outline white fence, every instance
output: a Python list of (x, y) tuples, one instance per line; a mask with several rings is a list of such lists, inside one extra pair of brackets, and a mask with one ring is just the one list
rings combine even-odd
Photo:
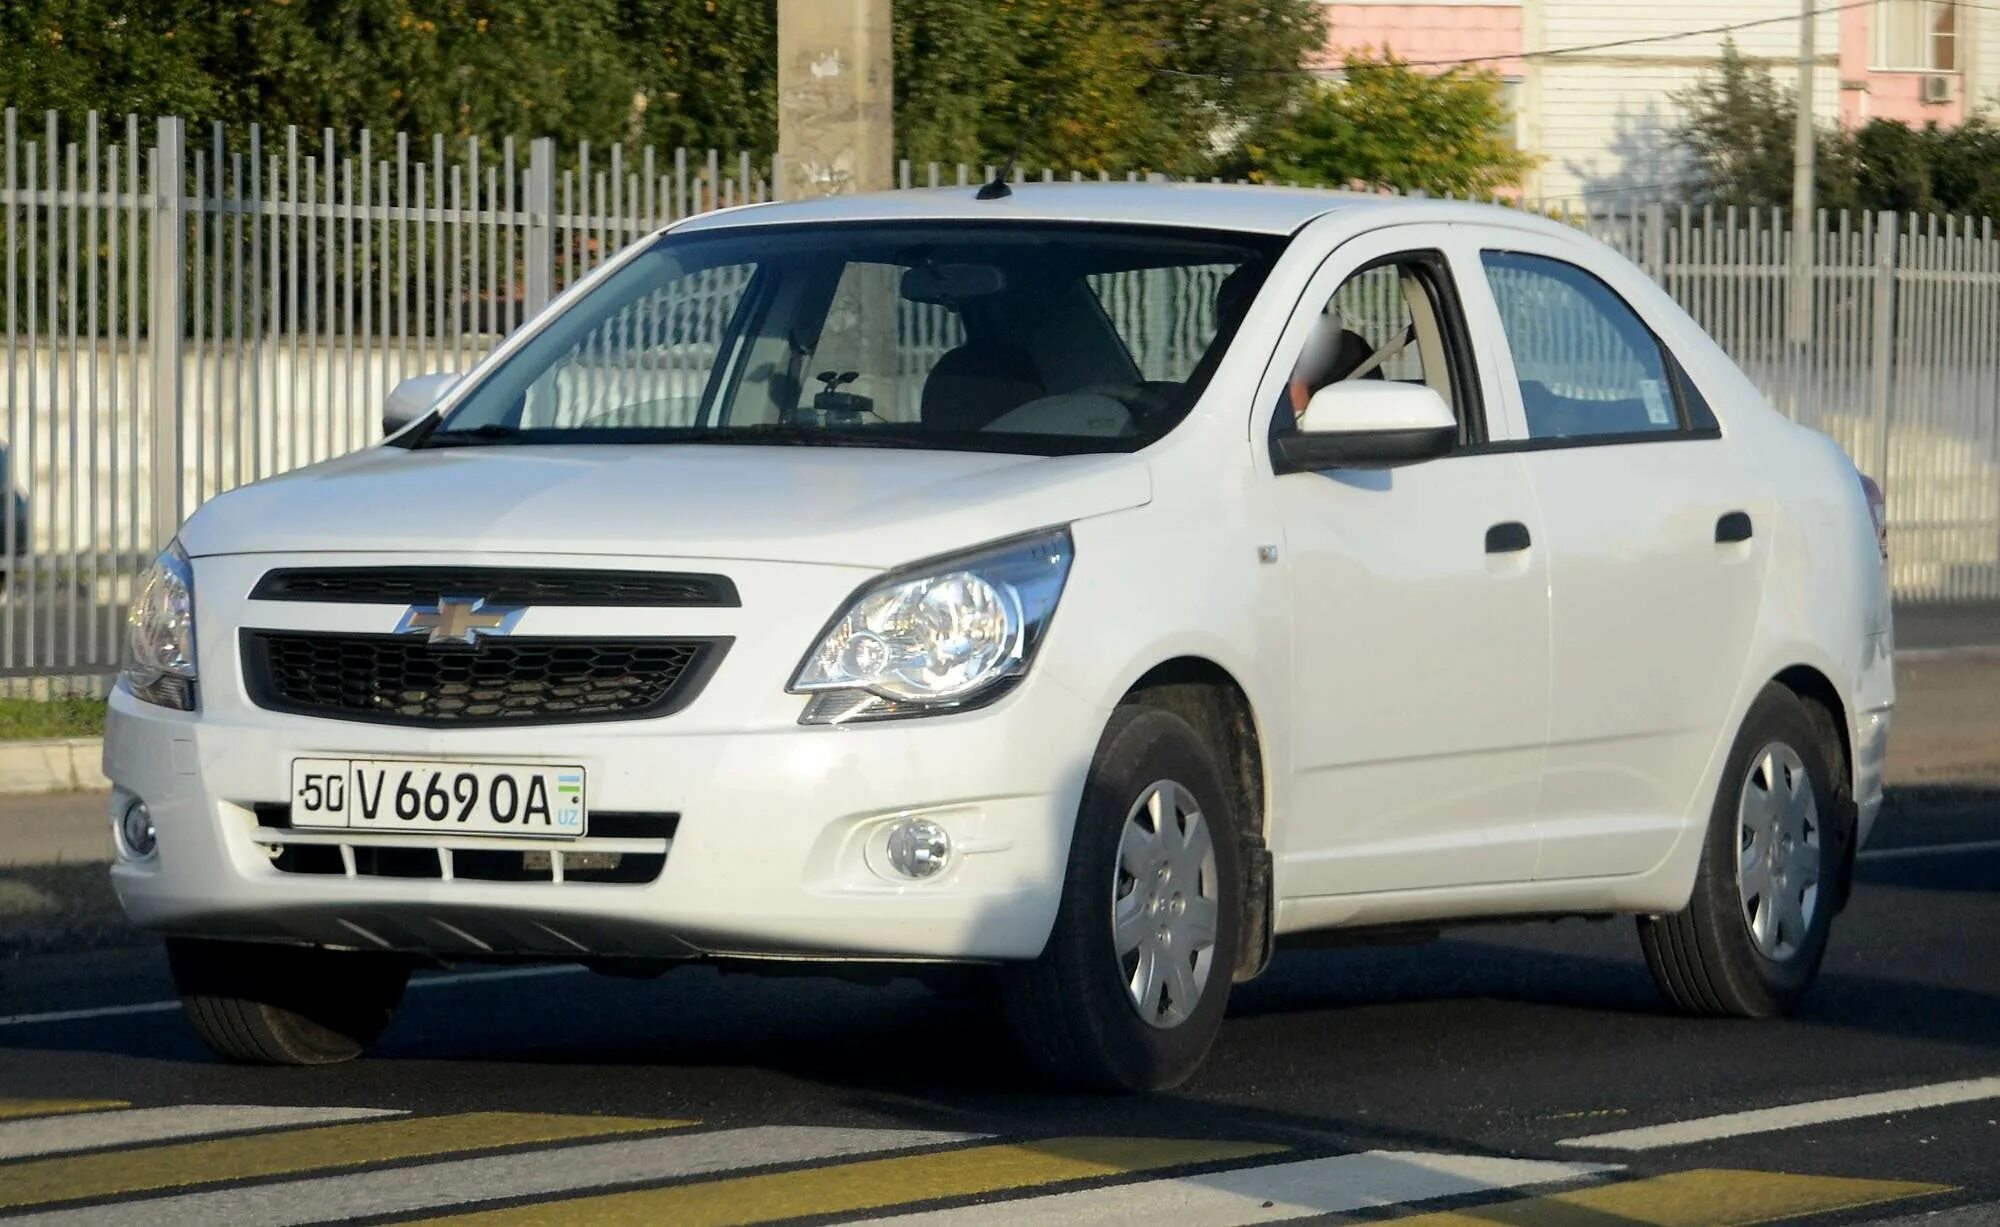
[[(191, 128), (180, 120), (91, 122), (74, 134), (6, 112), (0, 154), (0, 343), (6, 348), (0, 422), (13, 498), (0, 500), (7, 578), (0, 610), (0, 678), (102, 676), (115, 668), (131, 574), (170, 526), (215, 493), (371, 442), (386, 391), (405, 375), (465, 367), (557, 292), (629, 242), (678, 217), (767, 196), (766, 168), (708, 153), (558, 149), (545, 139), (520, 148), (301, 135)], [(1788, 344), (1791, 233), (1777, 215), (1655, 207), (1564, 214), (1644, 265), (1759, 381), (1779, 407), (1838, 439), (1864, 470), (1887, 479), (1895, 591), (1903, 601), (2000, 599), (2000, 248), (1989, 222), (1890, 216), (1822, 217), (1813, 235), (1811, 339)], [(1168, 376), (1201, 346), (1214, 287), (1138, 276), (1100, 289), (1126, 335), (1142, 338), (1141, 368)], [(903, 166), (904, 185), (978, 182), (992, 168)], [(936, 330), (935, 321), (911, 319), (905, 330)], [(163, 337), (176, 360), (154, 361)]]

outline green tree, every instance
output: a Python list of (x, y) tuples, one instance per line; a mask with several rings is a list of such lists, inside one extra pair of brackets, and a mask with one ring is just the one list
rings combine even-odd
[[(0, 101), (33, 114), (52, 107), (74, 122), (87, 110), (179, 115), (233, 124), (298, 125), (311, 136), (329, 127), (344, 146), (359, 129), (459, 139), (552, 136), (562, 144), (625, 140), (770, 155), (776, 132), (776, 0), (0, 0)], [(1324, 40), (1319, 0), (894, 0), (899, 148), (913, 160), (996, 164), (1018, 145), (1023, 165), (1081, 171), (1210, 173), (1259, 114), (1289, 107), (1310, 84), (1299, 68)]]
[(216, 80), (224, 117), (332, 129), (342, 138), (361, 128), (486, 139), (554, 135), (574, 139), (617, 139), (626, 127), (638, 85), (618, 48), (615, 0), (569, 0), (556, 4), (530, 4), (515, 0), (264, 0), (237, 7), (215, 6), (213, 52), (206, 66)]
[(1287, 113), (1246, 141), (1241, 157), (1242, 169), (1257, 181), (1385, 188), (1442, 195), (1481, 196), (1517, 184), (1534, 161), (1515, 146), (1508, 134), (1508, 115), (1497, 73), (1458, 67), (1436, 74), (1420, 73), (1396, 58), (1347, 57), (1342, 78), (1315, 89)]
[(765, 160), (776, 142), (776, 0), (618, 0), (615, 38), (626, 47), (643, 101), (637, 126), (641, 140), (661, 146), (712, 147), (729, 151), (748, 151)]
[[(1820, 208), (2000, 216), (2000, 129), (1990, 117), (1976, 115), (1957, 127), (1922, 126), (1876, 119), (1851, 132), (1822, 127), (1817, 138), (1816, 187)], [(1678, 135), (1697, 175), (1691, 194), (1699, 202), (1754, 207), (1790, 207), (1796, 95), (1776, 83), (1768, 69), (1748, 63), (1730, 45), (1717, 69), (1678, 99), (1687, 114)]]
[(1858, 198), (1864, 208), (1921, 213), (1958, 213), (2000, 217), (2000, 130), (1988, 119), (1975, 117), (1959, 127), (1947, 129), (1931, 124), (1919, 129), (1883, 120), (1871, 121), (1850, 136), (1850, 153)]
[(126, 0), (0, 0), (0, 106), (18, 106), (35, 122), (46, 109), (77, 118), (94, 109), (110, 115), (211, 114), (217, 106), (213, 80), (203, 67), (209, 6), (196, 0), (165, 0), (143, 5)]
[(1244, 127), (1243, 115), (1286, 103), (1302, 89), (1301, 65), (1323, 42), (1322, 14), (1317, 0), (898, 0), (895, 6), (899, 145), (913, 161), (998, 163), (1018, 146), (1022, 165), (1081, 171), (1159, 170), (1191, 175), (1211, 173), (1222, 158), (1227, 137)]
[[(1690, 158), (1696, 175), (1691, 196), (1699, 203), (1753, 208), (1790, 207), (1792, 199), (1796, 112), (1795, 94), (1777, 83), (1768, 67), (1746, 61), (1732, 40), (1725, 43), (1719, 67), (1673, 98), (1685, 115), (1677, 131), (1677, 142)], [(1816, 192), (1822, 207), (1839, 209), (1858, 205), (1852, 150), (1838, 132), (1823, 131), (1818, 135), (1816, 153)]]

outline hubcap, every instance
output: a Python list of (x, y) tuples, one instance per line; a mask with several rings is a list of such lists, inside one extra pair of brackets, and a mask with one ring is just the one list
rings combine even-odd
[(1216, 861), (1210, 830), (1192, 794), (1178, 783), (1162, 780), (1145, 789), (1128, 814), (1120, 835), (1112, 898), (1113, 944), (1133, 1007), (1148, 1024), (1168, 1029), (1186, 1020), (1197, 1007), (1212, 967), (1219, 909)]
[(1753, 757), (1739, 800), (1737, 877), (1744, 918), (1757, 950), (1767, 958), (1781, 962), (1799, 952), (1818, 909), (1821, 862), (1821, 828), (1810, 778), (1799, 754), (1786, 744), (1773, 742)]

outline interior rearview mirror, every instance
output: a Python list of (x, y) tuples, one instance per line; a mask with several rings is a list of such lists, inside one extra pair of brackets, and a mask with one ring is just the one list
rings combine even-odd
[(385, 436), (394, 435), (429, 412), (459, 380), (458, 373), (443, 372), (426, 374), (403, 379), (391, 390), (385, 403), (382, 424)]
[(1458, 426), (1450, 407), (1436, 391), (1427, 386), (1380, 380), (1357, 380), (1332, 384), (1315, 392), (1292, 430), (1279, 429), (1272, 442), (1273, 464), (1278, 473), (1317, 471), (1332, 468), (1386, 468), (1420, 462), (1446, 454), (1457, 441)]

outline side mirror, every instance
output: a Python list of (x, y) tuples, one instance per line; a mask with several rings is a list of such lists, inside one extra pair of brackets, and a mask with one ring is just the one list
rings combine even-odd
[(1315, 392), (1293, 430), (1280, 429), (1271, 442), (1274, 468), (1279, 474), (1335, 468), (1387, 468), (1429, 460), (1449, 452), (1458, 438), (1458, 424), (1449, 406), (1437, 392), (1426, 386), (1389, 381), (1357, 380), (1330, 385)]
[(458, 374), (446, 372), (426, 374), (405, 379), (395, 385), (386, 400), (382, 418), (384, 436), (392, 436), (427, 414), (459, 380)]

